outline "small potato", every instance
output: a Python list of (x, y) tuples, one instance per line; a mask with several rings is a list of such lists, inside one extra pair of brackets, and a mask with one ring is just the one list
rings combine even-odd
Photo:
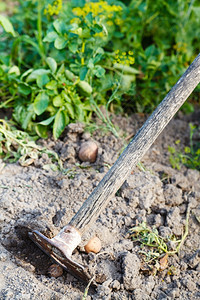
[(100, 251), (101, 247), (101, 242), (99, 238), (95, 236), (96, 237), (91, 238), (88, 243), (84, 246), (85, 251), (88, 253), (92, 252), (94, 253), (98, 253)]
[(78, 155), (79, 159), (83, 162), (90, 162), (92, 163), (96, 161), (97, 156), (98, 152), (98, 148), (95, 142), (91, 141), (86, 141), (88, 142), (84, 142), (81, 146)]

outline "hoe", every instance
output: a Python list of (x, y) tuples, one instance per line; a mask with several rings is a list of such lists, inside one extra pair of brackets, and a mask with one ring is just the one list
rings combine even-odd
[(68, 224), (54, 237), (50, 239), (39, 232), (35, 230), (29, 233), (30, 238), (47, 254), (66, 270), (81, 280), (88, 282), (91, 277), (86, 266), (80, 264), (73, 260), (72, 255), (73, 251), (81, 241), (81, 237), (86, 230), (93, 224), (113, 196), (121, 186), (131, 172), (133, 168), (140, 160), (169, 122), (198, 84), (200, 81), (200, 54), (199, 54), (175, 85), (140, 129), (126, 148), (114, 164), (103, 178)]

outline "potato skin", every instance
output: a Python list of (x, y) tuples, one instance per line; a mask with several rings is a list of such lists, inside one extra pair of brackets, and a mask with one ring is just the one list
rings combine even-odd
[(78, 154), (79, 159), (83, 162), (90, 162), (92, 163), (96, 161), (97, 156), (98, 152), (98, 148), (95, 142), (91, 141), (87, 141), (87, 142), (82, 143), (79, 151)]
[(94, 253), (98, 253), (101, 249), (101, 242), (99, 238), (95, 236), (96, 237), (91, 238), (88, 243), (84, 246), (84, 248), (87, 254), (88, 253), (92, 252)]

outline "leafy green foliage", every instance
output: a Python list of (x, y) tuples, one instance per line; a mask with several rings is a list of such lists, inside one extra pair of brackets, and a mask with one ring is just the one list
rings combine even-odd
[[(103, 1), (77, 1), (29, 0), (25, 1), (19, 0), (19, 6), (15, 6), (15, 13), (9, 18), (1, 17), (0, 22), (4, 29), (0, 39), (0, 87), (1, 107), (11, 107), (13, 111), (13, 117), (23, 129), (43, 137), (47, 137), (48, 130), (52, 130), (55, 138), (59, 137), (67, 124), (78, 120), (88, 122), (92, 111), (97, 112), (107, 126), (114, 132), (113, 126), (107, 115), (103, 116), (98, 112), (101, 105), (105, 106), (107, 113), (112, 107), (112, 111), (119, 112), (123, 111), (130, 112), (151, 112), (162, 99), (195, 57), (199, 51), (200, 19), (199, 9), (197, 1), (165, 1), (157, 0), (153, 2), (138, 0), (124, 2), (111, 0)], [(194, 109), (192, 103), (186, 103), (183, 108), (185, 112), (190, 112)], [(200, 92), (198, 87), (195, 92)]]
[(13, 38), (14, 37), (16, 36), (16, 34), (11, 23), (8, 18), (2, 15), (0, 15), (0, 24), (4, 29), (5, 31), (11, 34), (12, 34)]
[[(195, 131), (200, 137), (200, 133), (196, 126), (195, 126), (190, 123), (189, 125), (190, 127), (190, 142), (189, 146), (185, 147), (183, 151), (179, 148), (178, 150), (171, 146), (168, 146), (168, 150), (170, 154), (169, 160), (173, 168), (177, 168), (179, 171), (181, 167), (181, 165), (185, 165), (187, 167), (192, 169), (196, 169), (200, 171), (200, 143), (196, 142), (196, 144), (193, 140), (193, 138)], [(180, 140), (176, 140), (176, 145), (180, 145)]]

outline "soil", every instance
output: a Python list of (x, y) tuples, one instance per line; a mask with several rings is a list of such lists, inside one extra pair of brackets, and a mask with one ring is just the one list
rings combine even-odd
[[(143, 168), (135, 167), (121, 188), (116, 194), (94, 224), (89, 232), (84, 235), (81, 243), (73, 253), (74, 259), (87, 266), (95, 273), (96, 287), (91, 286), (86, 299), (146, 299), (200, 299), (200, 225), (199, 221), (200, 211), (200, 173), (196, 170), (187, 169), (184, 165), (180, 171), (171, 168), (169, 161), (168, 145), (173, 146), (176, 140), (180, 139), (183, 146), (187, 145), (189, 138), (189, 121), (200, 126), (200, 112), (185, 117), (180, 113), (173, 119), (146, 154), (142, 161)], [(37, 247), (28, 237), (28, 231), (35, 228), (50, 238), (56, 235), (63, 226), (67, 224), (106, 173), (126, 144), (130, 135), (134, 135), (147, 117), (143, 115), (134, 115), (130, 117), (114, 116), (113, 121), (120, 129), (120, 138), (114, 137), (111, 133), (98, 130), (92, 134), (85, 132), (82, 124), (70, 124), (57, 142), (50, 138), (40, 142), (58, 153), (69, 172), (66, 174), (43, 167), (49, 164), (48, 158), (45, 154), (31, 166), (23, 167), (18, 164), (10, 164), (0, 161), (0, 299), (73, 299), (82, 299), (87, 285), (66, 272), (60, 272), (59, 277), (52, 277), (49, 268), (54, 262)], [(166, 266), (162, 270), (145, 263), (145, 257), (141, 253), (141, 245), (130, 238), (129, 229), (145, 221), (151, 227), (155, 226), (161, 236), (174, 235), (178, 238), (182, 236), (185, 227), (186, 213), (190, 207), (189, 233), (179, 253), (168, 257)], [(80, 163), (77, 154), (81, 143), (88, 140), (94, 140), (98, 146), (98, 155), (95, 163)], [(85, 253), (84, 246), (93, 235), (99, 237), (102, 243), (102, 248), (99, 254)]]

